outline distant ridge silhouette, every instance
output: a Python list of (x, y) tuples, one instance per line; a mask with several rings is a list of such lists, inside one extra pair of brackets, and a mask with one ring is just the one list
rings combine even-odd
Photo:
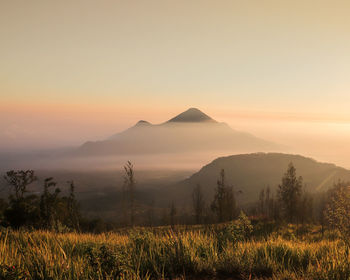
[(218, 122), (203, 112), (196, 108), (191, 108), (161, 124), (152, 124), (142, 119), (133, 126), (106, 139), (101, 141), (87, 142), (78, 148), (74, 153), (85, 156), (128, 155), (154, 154), (175, 153), (208, 152), (217, 151), (231, 153), (270, 151), (274, 151), (278, 150), (279, 146), (275, 144), (256, 137), (248, 133), (237, 131), (229, 127), (227, 124)]

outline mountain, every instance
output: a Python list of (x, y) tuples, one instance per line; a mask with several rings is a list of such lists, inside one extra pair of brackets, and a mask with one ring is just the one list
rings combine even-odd
[(196, 108), (191, 108), (186, 111), (169, 120), (167, 123), (176, 122), (201, 122), (210, 122), (217, 123), (217, 121), (216, 121), (207, 115)]
[(93, 142), (87, 142), (78, 148), (75, 153), (79, 155), (101, 156), (108, 155), (131, 155), (175, 153), (208, 152), (218, 151), (227, 153), (268, 151), (275, 150), (279, 148), (276, 144), (260, 139), (250, 134), (234, 130), (224, 123), (218, 122), (196, 108), (191, 108), (186, 111), (163, 123), (159, 124), (152, 124), (146, 121), (142, 120), (125, 131), (115, 134), (105, 140)]
[(322, 163), (309, 158), (298, 155), (275, 153), (254, 153), (252, 154), (243, 154), (217, 158), (187, 179), (176, 184), (166, 191), (173, 194), (178, 199), (185, 197), (190, 197), (194, 186), (200, 184), (208, 201), (212, 199), (216, 185), (217, 180), (221, 169), (225, 169), (226, 180), (227, 184), (231, 185), (240, 193), (237, 197), (237, 201), (243, 203), (257, 201), (260, 190), (269, 186), (274, 193), (281, 181), (282, 176), (286, 171), (289, 163), (292, 162), (296, 169), (298, 176), (302, 176), (307, 192), (314, 192), (326, 190), (339, 180), (350, 181), (350, 170), (345, 169), (329, 163)]

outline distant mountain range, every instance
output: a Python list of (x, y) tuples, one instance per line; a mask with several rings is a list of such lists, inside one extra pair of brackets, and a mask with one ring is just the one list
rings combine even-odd
[(152, 124), (146, 121), (142, 120), (138, 122), (132, 127), (122, 132), (113, 135), (107, 139), (101, 141), (91, 142), (87, 142), (78, 148), (75, 152), (75, 154), (86, 156), (98, 156), (113, 155), (154, 154), (211, 151), (218, 151), (230, 153), (245, 152), (272, 151), (277, 150), (281, 147), (276, 144), (258, 138), (250, 134), (234, 130), (224, 123), (220, 123), (196, 108), (192, 108), (161, 124)]
[(174, 199), (182, 200), (185, 196), (191, 198), (191, 193), (193, 189), (197, 184), (201, 185), (204, 193), (208, 200), (212, 199), (216, 185), (217, 180), (221, 169), (225, 170), (227, 184), (232, 185), (236, 191), (240, 192), (237, 198), (238, 201), (245, 203), (257, 200), (260, 190), (269, 186), (274, 193), (281, 181), (282, 176), (286, 171), (289, 163), (292, 162), (296, 168), (297, 175), (303, 177), (303, 181), (308, 192), (313, 192), (324, 191), (328, 189), (336, 182), (340, 180), (350, 182), (350, 170), (345, 169), (329, 163), (321, 163), (309, 158), (298, 155), (275, 153), (255, 153), (251, 154), (242, 154), (218, 158), (202, 168), (196, 173), (187, 179), (176, 184), (166, 191), (172, 194)]

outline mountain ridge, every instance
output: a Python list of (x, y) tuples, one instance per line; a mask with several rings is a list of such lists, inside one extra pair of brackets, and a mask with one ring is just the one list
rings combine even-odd
[(170, 153), (188, 153), (202, 151), (227, 151), (228, 153), (245, 152), (270, 151), (278, 148), (278, 145), (254, 136), (245, 132), (236, 131), (226, 124), (217, 121), (196, 108), (190, 108), (167, 121), (159, 124), (152, 124), (146, 121), (141, 120), (131, 127), (121, 132), (115, 134), (104, 140), (94, 142), (90, 141), (85, 143), (77, 149), (76, 153), (82, 155), (92, 155), (97, 156), (102, 155), (125, 154), (147, 154)]

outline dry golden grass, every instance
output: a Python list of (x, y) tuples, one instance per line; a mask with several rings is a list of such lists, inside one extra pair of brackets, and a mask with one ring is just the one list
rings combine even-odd
[(233, 242), (228, 239), (221, 240), (215, 231), (203, 231), (199, 229), (187, 231), (180, 231), (176, 233), (168, 229), (163, 229), (155, 234), (146, 230), (134, 230), (122, 233), (109, 233), (96, 235), (69, 233), (63, 234), (41, 231), (2, 231), (0, 237), (0, 279), (7, 279), (190, 279), (346, 279), (350, 279), (350, 251), (341, 240), (328, 238), (322, 239), (317, 234), (309, 233), (296, 238), (290, 229), (270, 235), (267, 240), (258, 238), (254, 240)]

